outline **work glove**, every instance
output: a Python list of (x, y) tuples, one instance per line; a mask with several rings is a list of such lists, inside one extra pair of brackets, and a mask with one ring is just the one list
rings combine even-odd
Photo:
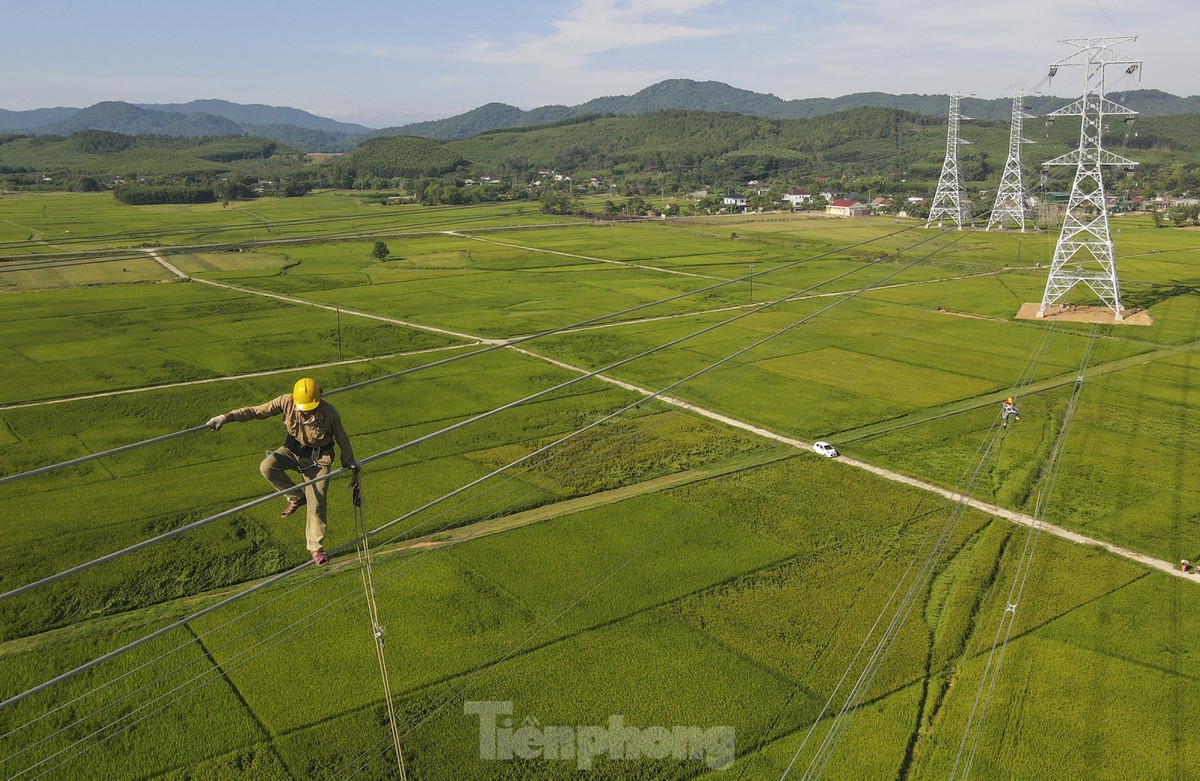
[(362, 466), (361, 462), (354, 460), (347, 468), (357, 476), (360, 471), (361, 473)]
[(227, 416), (223, 414), (214, 417), (207, 421), (206, 425), (215, 431), (220, 429), (224, 425), (227, 420)]

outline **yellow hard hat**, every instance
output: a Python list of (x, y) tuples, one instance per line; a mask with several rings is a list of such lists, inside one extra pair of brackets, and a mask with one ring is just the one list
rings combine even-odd
[(321, 388), (314, 379), (305, 377), (295, 383), (292, 394), (293, 400), (297, 408), (302, 411), (310, 411), (319, 406), (321, 399)]
[[(1010, 403), (1009, 404), (1013, 403), (1014, 399), (1012, 397), (1008, 397), (1006, 401), (1006, 403)], [(319, 388), (317, 392), (318, 400), (319, 398)]]

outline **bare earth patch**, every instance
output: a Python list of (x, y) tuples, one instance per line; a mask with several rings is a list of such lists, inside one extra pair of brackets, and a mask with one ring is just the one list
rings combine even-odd
[(1049, 307), (1044, 318), (1038, 318), (1037, 313), (1040, 307), (1040, 302), (1027, 302), (1022, 304), (1015, 319), (1078, 322), (1146, 326), (1153, 325), (1153, 321), (1147, 310), (1126, 308), (1123, 321), (1116, 320), (1112, 311), (1106, 307), (1096, 306), (1080, 306), (1070, 305)]

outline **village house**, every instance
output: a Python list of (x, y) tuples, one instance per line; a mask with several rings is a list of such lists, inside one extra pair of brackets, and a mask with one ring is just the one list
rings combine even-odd
[(845, 199), (834, 199), (826, 208), (826, 213), (832, 216), (847, 217), (853, 218), (869, 216), (871, 213), (871, 207), (865, 204)]
[(783, 199), (790, 204), (793, 209), (798, 207), (803, 204), (807, 203), (811, 203), (813, 199), (811, 194), (807, 191), (802, 189), (791, 189), (783, 195)]

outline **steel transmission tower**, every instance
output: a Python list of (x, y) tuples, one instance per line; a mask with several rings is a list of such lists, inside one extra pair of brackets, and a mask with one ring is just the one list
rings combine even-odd
[(1021, 145), (1028, 143), (1035, 143), (1022, 137), (1022, 129), (1023, 119), (1032, 117), (1024, 112), (1023, 97), (1024, 93), (1019, 89), (1014, 92), (1008, 156), (994, 203), (987, 228), (989, 232), (993, 227), (1004, 228), (1007, 221), (1011, 221), (1024, 232), (1028, 210), (1026, 206), (1026, 196), (1023, 185)]
[(944, 163), (928, 218), (926, 227), (931, 227), (936, 221), (940, 226), (942, 218), (947, 217), (961, 230), (964, 222), (969, 222), (968, 202), (963, 195), (959, 182), (958, 146), (971, 143), (961, 139), (959, 135), (959, 120), (970, 118), (962, 116), (959, 112), (960, 93), (955, 92), (950, 95), (946, 152)]
[(1104, 116), (1119, 115), (1131, 119), (1137, 114), (1104, 98), (1104, 75), (1106, 66), (1116, 64), (1128, 65), (1126, 72), (1132, 74), (1142, 63), (1128, 58), (1116, 51), (1115, 46), (1136, 40), (1136, 36), (1120, 37), (1064, 39), (1060, 42), (1077, 47), (1079, 51), (1051, 65), (1051, 76), (1063, 65), (1085, 65), (1085, 90), (1082, 98), (1048, 115), (1051, 119), (1060, 116), (1082, 116), (1079, 148), (1049, 161), (1044, 165), (1076, 165), (1076, 173), (1042, 301), (1037, 317), (1044, 317), (1047, 310), (1080, 282), (1086, 284), (1113, 313), (1117, 321), (1123, 320), (1113, 246), (1110, 234), (1101, 166), (1109, 165), (1134, 166), (1133, 162), (1102, 148), (1102, 120)]

